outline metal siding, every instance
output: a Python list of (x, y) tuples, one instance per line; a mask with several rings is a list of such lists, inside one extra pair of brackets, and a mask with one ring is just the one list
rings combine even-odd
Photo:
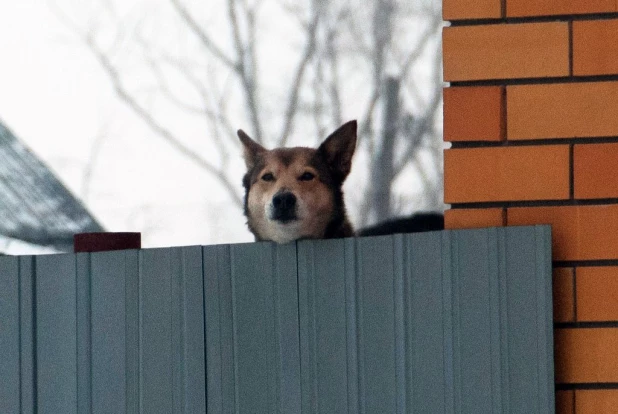
[(0, 390), (0, 412), (7, 413), (17, 413), (20, 409), (20, 337), (19, 300), (19, 259), (12, 257), (0, 257), (0, 356), (0, 376), (2, 383)]
[(76, 255), (76, 316), (77, 366), (77, 411), (80, 413), (90, 412), (92, 409), (92, 383), (97, 379), (92, 377), (92, 368), (91, 364), (92, 356), (91, 327), (92, 316), (91, 309), (91, 265), (90, 254), (86, 253), (81, 253)]
[(179, 404), (177, 413), (198, 413), (206, 411), (205, 355), (204, 328), (204, 313), (202, 247), (188, 247), (182, 249), (178, 260), (182, 270), (179, 280), (179, 295), (177, 303), (178, 320), (177, 332), (179, 339), (179, 377), (178, 384), (182, 386), (179, 391)]
[(203, 315), (202, 259), (200, 247), (175, 248), (144, 250), (140, 251), (139, 296), (139, 350), (140, 362), (139, 366), (140, 412), (147, 413), (166, 413), (197, 412), (205, 411)]
[(520, 413), (541, 412), (554, 412), (553, 386), (547, 386), (553, 383), (553, 351), (547, 344), (554, 342), (551, 326), (552, 318), (550, 250), (549, 243), (550, 234), (546, 227), (522, 227), (510, 229), (506, 234), (506, 244), (507, 248), (506, 259), (508, 300), (507, 321), (508, 328), (502, 333), (508, 337), (508, 350), (509, 354), (508, 365), (509, 401), (510, 412)]
[(407, 412), (406, 390), (408, 383), (406, 376), (406, 307), (407, 301), (405, 272), (408, 267), (408, 261), (406, 255), (406, 244), (403, 235), (397, 235), (393, 237), (394, 249), (394, 283), (393, 287), (394, 291), (394, 298), (395, 361), (396, 395), (396, 413), (402, 414)]
[(124, 288), (125, 292), (124, 304), (118, 304), (125, 307), (125, 342), (126, 346), (125, 351), (125, 355), (126, 359), (125, 363), (126, 375), (125, 379), (126, 389), (126, 413), (138, 413), (140, 406), (140, 351), (139, 347), (140, 323), (139, 265), (140, 261), (138, 250), (125, 250)]
[(35, 274), (34, 257), (30, 256), (24, 256), (19, 258), (19, 278), (20, 300), (20, 362), (21, 386), (20, 390), (21, 406), (21, 412), (26, 413), (33, 413), (37, 404), (36, 398), (37, 398), (35, 385), (36, 381), (36, 348), (35, 319), (35, 281), (36, 283)]
[[(298, 358), (285, 360), (286, 356), (298, 349), (298, 340), (297, 327), (294, 333), (281, 331), (282, 327), (294, 326), (294, 321), (290, 322), (287, 318), (298, 319), (296, 276), (296, 244), (278, 246), (271, 243), (256, 243), (247, 245), (232, 245), (231, 252), (232, 303), (234, 334), (234, 357), (236, 409), (241, 412), (282, 412), (284, 398), (288, 412), (298, 412), (300, 395), (298, 391), (299, 363)], [(282, 395), (282, 384), (291, 385), (295, 392), (291, 395)], [(283, 371), (283, 363), (291, 364)]]
[(455, 368), (458, 392), (460, 396), (459, 407), (464, 412), (492, 412), (492, 395), (495, 390), (492, 387), (492, 370), (500, 368), (492, 365), (492, 348), (498, 345), (492, 342), (492, 312), (496, 308), (491, 306), (494, 299), (491, 294), (491, 286), (496, 284), (498, 277), (496, 270), (490, 263), (490, 257), (496, 255), (496, 249), (491, 248), (496, 245), (496, 235), (492, 230), (468, 230), (452, 233), (456, 240), (456, 249), (458, 270), (453, 280), (453, 292), (456, 296), (454, 310), (455, 325), (453, 343), (456, 364)]
[[(78, 382), (80, 406), (94, 413), (110, 413), (137, 412), (139, 407), (139, 388), (138, 383), (139, 361), (139, 333), (138, 254), (135, 250), (77, 254), (78, 272), (78, 293), (81, 285), (86, 299), (78, 298), (78, 342), (89, 343), (88, 349), (78, 351), (78, 361), (85, 361), (87, 367), (78, 362), (79, 370), (85, 374), (90, 370), (90, 376)], [(79, 358), (79, 352), (85, 354)], [(87, 317), (81, 316), (86, 311)], [(88, 302), (80, 305), (81, 301)]]
[(205, 322), (207, 411), (211, 413), (233, 413), (235, 409), (235, 395), (233, 362), (234, 358), (232, 313), (232, 301), (230, 245), (216, 245), (203, 247), (204, 290)]
[(301, 364), (302, 413), (343, 413), (348, 411), (346, 363), (347, 357), (345, 266), (344, 240), (326, 240), (321, 242), (303, 241), (298, 243), (298, 275)]
[(276, 330), (277, 334), (276, 343), (276, 364), (278, 382), (278, 411), (282, 413), (298, 414), (301, 410), (300, 361), (298, 277), (297, 248), (296, 243), (283, 246), (276, 246), (275, 251), (275, 281), (274, 285), (275, 293)]
[(396, 412), (395, 352), (394, 283), (394, 259), (392, 237), (357, 238), (356, 252), (358, 293), (357, 297), (358, 317), (359, 354), (362, 388), (364, 394), (361, 398), (361, 412), (370, 413)]
[(300, 378), (296, 248), (296, 244), (278, 245), (270, 243), (255, 243), (223, 247), (215, 246), (204, 248), (207, 359), (208, 409), (214, 412), (283, 412), (296, 413), (300, 411)]
[(306, 241), (284, 245), (262, 243), (18, 258), (0, 258), (0, 308), (3, 329), (0, 350), (5, 357), (0, 366), (6, 386), (0, 392), (0, 411), (5, 412), (88, 412), (209, 412), (356, 413), (553, 412), (554, 405), (550, 227), (529, 227), (450, 231), (353, 239)]
[[(404, 253), (402, 265), (406, 296), (406, 350), (407, 392), (406, 405), (410, 413), (445, 412), (447, 392), (452, 386), (448, 381), (451, 377), (447, 377), (445, 362), (448, 358), (445, 354), (445, 318), (446, 314), (443, 302), (445, 287), (451, 280), (443, 280), (441, 261), (450, 258), (445, 254), (441, 232), (401, 236), (404, 243)], [(445, 303), (451, 304), (450, 298)]]
[(345, 284), (346, 294), (345, 298), (346, 308), (346, 330), (347, 356), (346, 360), (347, 364), (348, 414), (360, 413), (362, 408), (361, 399), (364, 393), (364, 388), (362, 382), (360, 360), (359, 356), (360, 352), (360, 344), (358, 318), (359, 311), (357, 298), (359, 290), (357, 278), (356, 251), (356, 243), (355, 239), (349, 238), (344, 241), (345, 275)]
[(93, 413), (123, 413), (126, 405), (126, 330), (125, 326), (126, 316), (125, 305), (125, 264), (126, 256), (123, 251), (113, 251), (90, 255), (91, 279), (91, 363), (92, 377), (91, 386), (92, 404), (91, 409)]
[(272, 260), (272, 246), (266, 242), (243, 246), (231, 246), (232, 307), (233, 313), (235, 392), (236, 396), (236, 410), (240, 412), (276, 412), (277, 401), (275, 391), (277, 381), (272, 372), (274, 361), (272, 357), (274, 344), (275, 316), (274, 311), (273, 282), (274, 264)]
[(551, 236), (551, 228), (547, 226), (535, 226), (536, 268), (535, 272), (537, 285), (537, 328), (539, 343), (537, 362), (539, 377), (538, 412), (555, 412), (554, 344), (553, 329), (553, 292)]
[(153, 249), (140, 251), (139, 290), (140, 294), (139, 303), (140, 336), (139, 340), (140, 370), (139, 382), (140, 390), (140, 413), (172, 413), (172, 380), (172, 296), (171, 249)]
[[(543, 412), (553, 409), (553, 385), (550, 233), (547, 227), (528, 227), (521, 229), (491, 229), (437, 232), (373, 238), (326, 241), (303, 241), (298, 244), (302, 407), (304, 412), (454, 412)], [(527, 383), (520, 380), (534, 374), (535, 380)], [(529, 356), (525, 363), (515, 361), (521, 359), (520, 354)]]
[(37, 387), (36, 408), (39, 413), (75, 413), (77, 409), (77, 389), (76, 306), (76, 269), (75, 254), (38, 256), (35, 261), (36, 281), (36, 366), (37, 370), (36, 383)]

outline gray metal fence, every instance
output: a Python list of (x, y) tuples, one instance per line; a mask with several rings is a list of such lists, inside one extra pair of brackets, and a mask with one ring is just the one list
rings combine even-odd
[(529, 227), (455, 231), (341, 240), (307, 241), (280, 246), (269, 243), (0, 258), (0, 413), (226, 413), (230, 412), (253, 413), (552, 413), (554, 408), (550, 227)]

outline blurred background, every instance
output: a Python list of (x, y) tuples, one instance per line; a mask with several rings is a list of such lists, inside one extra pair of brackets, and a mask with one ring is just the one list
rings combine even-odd
[(242, 214), (244, 164), (236, 132), (240, 127), (265, 146), (315, 146), (333, 130), (350, 119), (359, 120), (359, 141), (351, 174), (344, 188), (349, 214), (356, 227), (421, 210), (443, 210), (442, 185), (442, 133), (441, 0), (206, 0), (48, 0), (22, 0), (1, 5), (0, 15), (0, 253), (21, 254), (71, 250), (72, 233), (86, 231), (139, 231), (144, 247), (245, 242), (253, 240)]

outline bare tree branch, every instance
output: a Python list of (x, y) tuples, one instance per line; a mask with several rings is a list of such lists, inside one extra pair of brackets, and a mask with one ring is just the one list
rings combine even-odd
[[(148, 42), (139, 35), (136, 40), (145, 50), (145, 59), (151, 71), (156, 78), (159, 90), (163, 96), (182, 110), (191, 113), (204, 117), (210, 126), (211, 133), (210, 137), (214, 142), (218, 150), (218, 157), (222, 164), (222, 167), (228, 163), (229, 159), (227, 148), (223, 143), (221, 136), (221, 126), (225, 131), (226, 137), (231, 137), (235, 136), (235, 131), (223, 115), (223, 106), (220, 101), (219, 110), (216, 109), (217, 106), (213, 104), (212, 96), (212, 92), (208, 91), (204, 85), (193, 73), (188, 65), (174, 57), (168, 55), (160, 54), (157, 57), (153, 56), (154, 52)], [(188, 81), (201, 98), (202, 106), (198, 107), (185, 102), (175, 93), (169, 85), (159, 62), (166, 63), (184, 78)], [(211, 91), (216, 89), (211, 88)]]
[[(228, 0), (228, 15), (230, 23), (237, 56), (237, 61), (236, 70), (241, 79), (241, 81), (246, 100), (246, 105), (249, 111), (251, 121), (253, 125), (253, 137), (259, 143), (263, 143), (263, 137), (261, 121), (258, 106), (258, 88), (256, 74), (251, 72), (251, 68), (255, 66), (251, 62), (251, 58), (248, 54), (241, 35), (239, 23), (234, 0)], [(253, 38), (255, 36), (251, 33), (249, 37)]]
[(401, 78), (406, 79), (408, 75), (409, 71), (412, 66), (420, 57), (423, 51), (427, 46), (432, 37), (441, 33), (437, 29), (441, 27), (441, 20), (434, 19), (420, 38), (413, 50), (409, 52), (404, 62), (401, 66)]
[[(434, 90), (433, 98), (422, 117), (412, 126), (414, 128), (406, 134), (410, 137), (414, 137), (418, 142), (432, 129), (435, 122), (435, 117), (440, 106), (442, 97), (441, 87), (439, 87)], [(406, 165), (418, 150), (418, 145), (408, 145), (402, 156), (398, 160), (394, 161), (394, 176), (396, 177), (402, 172)]]
[[(158, 62), (161, 61), (149, 56), (144, 56), (147, 63), (157, 82), (157, 85), (162, 94), (171, 102), (184, 111), (196, 114), (206, 114), (213, 115), (205, 108), (196, 106), (184, 101), (178, 96), (172, 90), (168, 83), (168, 81), (164, 75), (161, 66)], [(180, 73), (186, 77), (188, 74), (188, 70), (181, 70)]]
[(297, 66), (290, 89), (287, 105), (284, 116), (284, 126), (278, 142), (278, 146), (285, 146), (293, 129), (295, 115), (296, 115), (300, 90), (305, 71), (316, 50), (317, 36), (318, 27), (321, 16), (321, 11), (317, 2), (313, 2), (312, 18), (307, 28), (307, 42), (301, 58)]
[(330, 63), (330, 76), (331, 78), (329, 88), (331, 104), (332, 104), (333, 108), (332, 120), (335, 125), (341, 125), (343, 122), (341, 104), (341, 96), (339, 88), (339, 62), (335, 47), (335, 42), (337, 31), (334, 27), (328, 34), (326, 38), (326, 54), (327, 58)]
[(236, 70), (238, 64), (225, 54), (221, 48), (217, 46), (201, 27), (199, 23), (194, 18), (185, 6), (181, 4), (180, 0), (169, 0), (176, 9), (179, 14), (193, 32), (199, 39), (206, 49), (229, 68)]
[(324, 90), (323, 92), (325, 82), (324, 75), (324, 69), (322, 60), (318, 59), (315, 62), (315, 75), (313, 79), (313, 83), (314, 103), (312, 109), (312, 113), (318, 137), (326, 137), (326, 129), (323, 123), (323, 115), (325, 111), (324, 94)]
[(151, 113), (137, 102), (137, 101), (124, 87), (118, 72), (109, 59), (98, 47), (91, 39), (87, 39), (88, 46), (108, 75), (118, 96), (155, 132), (180, 153), (186, 157), (197, 165), (218, 178), (223, 187), (231, 198), (233, 202), (240, 206), (243, 204), (242, 200), (238, 193), (236, 188), (224, 174), (221, 170), (216, 167), (206, 160), (200, 157), (188, 147), (178, 141), (172, 132), (159, 123)]
[(110, 122), (106, 121), (104, 125), (99, 130), (95, 136), (94, 140), (89, 152), (88, 158), (85, 164), (80, 194), (81, 198), (86, 204), (89, 200), (92, 183), (92, 180), (98, 163), (100, 152), (105, 140), (109, 136)]

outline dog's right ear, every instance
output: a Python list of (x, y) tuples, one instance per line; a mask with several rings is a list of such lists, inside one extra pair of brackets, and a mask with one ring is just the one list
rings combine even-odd
[(336, 179), (342, 183), (350, 172), (352, 159), (355, 151), (357, 136), (357, 121), (353, 120), (346, 123), (340, 127), (329, 136), (326, 139), (318, 148), (318, 153), (322, 154), (333, 172), (335, 173)]
[(259, 156), (267, 150), (248, 136), (243, 130), (240, 129), (236, 132), (243, 146), (243, 154), (246, 165), (248, 170), (252, 169), (255, 165)]

